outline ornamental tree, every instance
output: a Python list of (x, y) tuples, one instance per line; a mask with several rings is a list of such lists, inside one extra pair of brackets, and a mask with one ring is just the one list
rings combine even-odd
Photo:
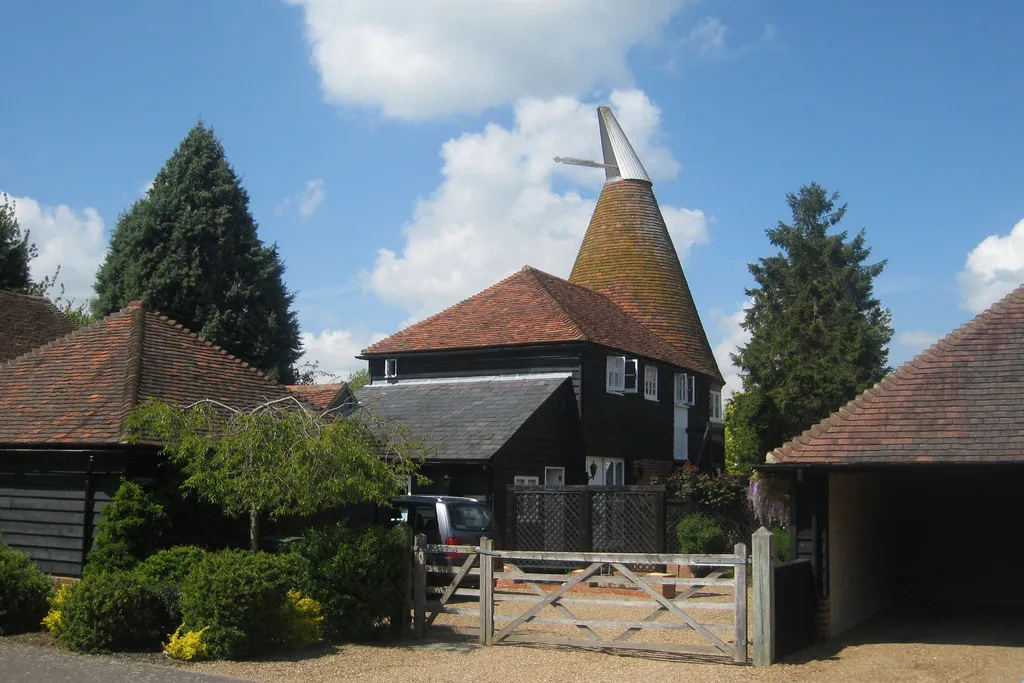
[(165, 453), (183, 472), (182, 488), (220, 506), (228, 516), (250, 515), (250, 548), (258, 549), (259, 521), (262, 516), (308, 515), (338, 506), (362, 503), (385, 503), (402, 492), (404, 478), (416, 475), (423, 448), (406, 438), (402, 426), (381, 421), (364, 412), (352, 417), (314, 412), (296, 398), (286, 397), (241, 410), (209, 399), (181, 407), (153, 401), (136, 407), (129, 415), (127, 424), (131, 442), (149, 441), (161, 444)]

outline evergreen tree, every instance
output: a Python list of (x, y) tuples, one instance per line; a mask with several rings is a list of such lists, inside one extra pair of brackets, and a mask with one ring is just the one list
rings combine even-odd
[(190, 131), (157, 175), (149, 192), (118, 218), (107, 256), (97, 275), (93, 313), (104, 316), (138, 299), (148, 299), (153, 307), (284, 383), (294, 381), (293, 365), (301, 353), (297, 317), (292, 310), (294, 295), (287, 290), (282, 279), (284, 268), (275, 246), (265, 247), (257, 235), (257, 225), (248, 208), (249, 199), (213, 130), (200, 122)]
[(863, 230), (847, 241), (847, 232), (828, 233), (842, 221), (847, 205), (837, 206), (838, 193), (831, 194), (814, 182), (786, 196), (792, 215), (792, 226), (780, 221), (776, 227), (766, 230), (770, 243), (782, 251), (748, 266), (758, 286), (746, 291), (754, 303), (747, 311), (743, 327), (752, 334), (750, 342), (732, 357), (743, 373), (744, 395), (732, 417), (737, 436), (754, 432), (757, 437), (736, 439), (745, 448), (758, 448), (757, 453), (732, 453), (732, 461), (762, 463), (765, 453), (824, 418), (887, 374), (888, 344), (892, 336), (891, 315), (873, 295), (873, 279), (881, 273), (886, 263), (864, 264), (870, 253)]
[(0, 202), (0, 290), (22, 292), (32, 292), (33, 284), (30, 277), (29, 261), (37, 255), (36, 246), (29, 241), (29, 232), (22, 233), (14, 211), (15, 206), (4, 193)]

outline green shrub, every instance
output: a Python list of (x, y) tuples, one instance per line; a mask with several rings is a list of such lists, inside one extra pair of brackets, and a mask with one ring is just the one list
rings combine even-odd
[(134, 574), (152, 585), (173, 623), (180, 623), (182, 614), (181, 605), (181, 585), (187, 576), (206, 554), (203, 549), (192, 546), (180, 546), (156, 552), (141, 562), (132, 570)]
[(159, 547), (160, 537), (166, 523), (164, 509), (138, 484), (129, 480), (123, 480), (111, 501), (103, 510), (95, 539), (87, 560), (86, 573), (131, 569), (143, 558), (149, 556)]
[(780, 562), (787, 562), (790, 558), (790, 535), (788, 531), (779, 527), (775, 527), (770, 530), (773, 536), (773, 546), (775, 557), (775, 561)]
[(94, 652), (114, 650), (150, 649), (159, 646), (161, 641), (175, 626), (167, 612), (155, 586), (131, 572), (115, 571), (89, 573), (64, 600), (61, 610), (62, 627), (59, 637), (60, 643), (69, 649), (82, 652)]
[(676, 530), (680, 545), (680, 552), (684, 554), (696, 554), (701, 555), (726, 553), (729, 549), (727, 536), (719, 524), (713, 519), (703, 514), (695, 513), (684, 517), (678, 524)]
[(0, 541), (0, 634), (38, 630), (42, 621), (48, 610), (48, 600), (52, 587), (50, 579), (34, 565), (27, 554), (12, 549)]
[(281, 647), (285, 626), (284, 607), (288, 590), (295, 585), (298, 571), (296, 557), (241, 550), (225, 550), (207, 554), (193, 569), (182, 584), (182, 632), (197, 631), (209, 627), (202, 637), (211, 657), (234, 658)]
[(404, 534), (400, 528), (353, 530), (341, 523), (324, 529), (308, 531), (302, 542), (297, 545), (296, 552), (305, 559), (306, 571), (300, 586), (302, 593), (320, 602), (324, 614), (323, 631), (326, 638), (333, 640), (363, 639), (373, 635), (386, 624), (402, 601), (404, 569), (407, 553)]
[(159, 551), (150, 556), (137, 565), (135, 573), (144, 578), (157, 582), (168, 582), (180, 585), (196, 565), (202, 560), (206, 553), (203, 549), (193, 546), (178, 546)]

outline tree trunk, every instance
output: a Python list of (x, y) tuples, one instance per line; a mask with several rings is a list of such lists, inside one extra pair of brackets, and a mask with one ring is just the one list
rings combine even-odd
[(249, 533), (250, 535), (250, 550), (255, 551), (259, 550), (259, 512), (256, 510), (251, 510), (250, 515)]

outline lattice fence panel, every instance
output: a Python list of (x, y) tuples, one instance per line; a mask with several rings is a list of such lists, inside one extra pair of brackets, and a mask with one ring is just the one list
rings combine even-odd
[(690, 502), (686, 500), (674, 499), (667, 499), (665, 502), (665, 532), (666, 552), (673, 554), (680, 552), (679, 540), (676, 531), (676, 527), (681, 520), (692, 511)]
[(602, 491), (592, 491), (591, 498), (592, 544), (594, 552), (654, 553), (659, 551), (657, 544), (657, 525), (661, 520), (656, 520), (657, 494), (652, 492)]
[(515, 490), (514, 497), (516, 530), (515, 535), (517, 550), (531, 550), (581, 552), (585, 550), (580, 525), (581, 498), (586, 494), (582, 491), (547, 491)]

